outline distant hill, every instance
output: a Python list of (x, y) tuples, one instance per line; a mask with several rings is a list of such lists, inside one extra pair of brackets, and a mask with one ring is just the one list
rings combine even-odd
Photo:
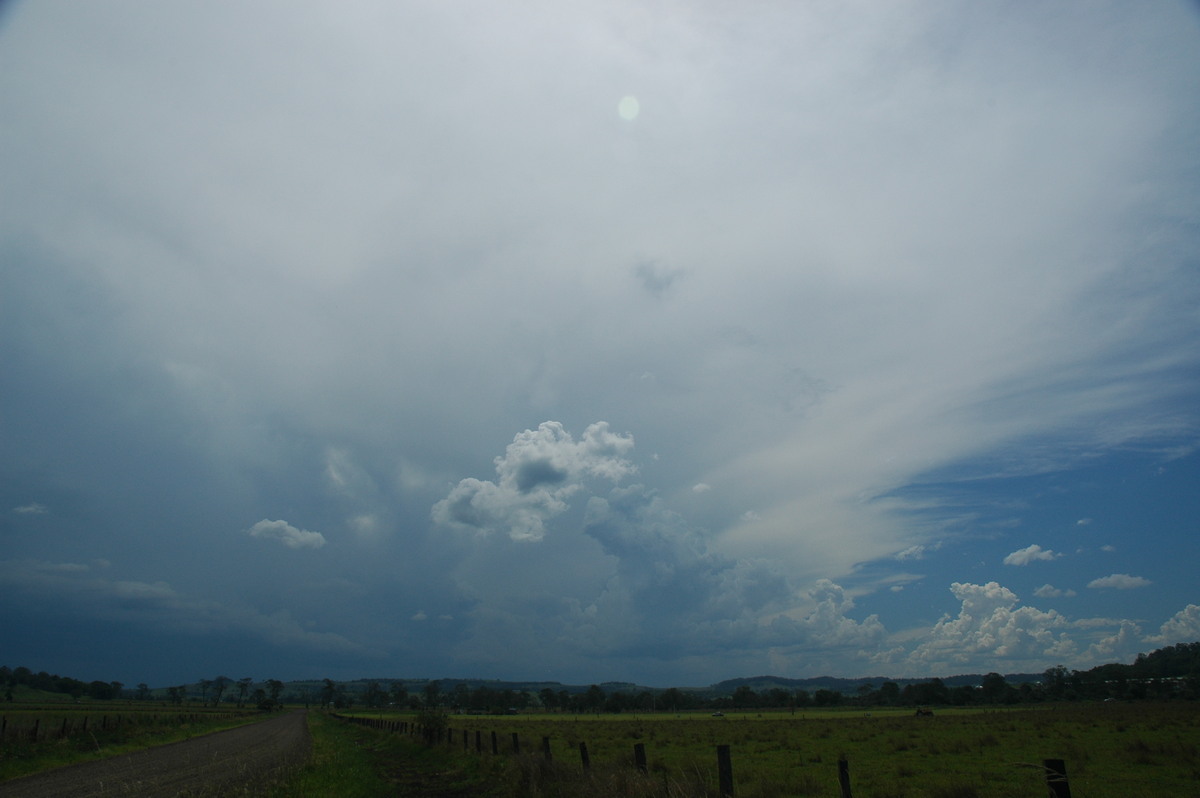
[[(804, 690), (811, 693), (820, 690), (829, 690), (846, 694), (854, 694), (862, 687), (878, 688), (884, 682), (892, 682), (901, 687), (929, 682), (929, 679), (878, 677), (844, 678), (827, 676), (797, 679), (766, 675), (730, 679), (716, 683), (710, 688), (715, 695), (731, 695), (740, 687), (746, 686), (758, 693), (778, 688), (789, 691)], [(940, 678), (945, 687), (977, 686), (983, 683), (984, 674), (964, 674)], [(1035, 683), (1041, 681), (1043, 674), (1016, 673), (1003, 675), (1008, 684)]]

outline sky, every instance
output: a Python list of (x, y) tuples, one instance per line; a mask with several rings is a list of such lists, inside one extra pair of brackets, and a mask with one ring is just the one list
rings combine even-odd
[(751, 674), (917, 677), (1087, 668), (1200, 637), (1200, 57), (1200, 8), (1187, 2), (625, 2), (182, 2), (41, 0), (0, 6), (0, 665), (157, 687), (212, 678), (483, 678), (696, 687)]

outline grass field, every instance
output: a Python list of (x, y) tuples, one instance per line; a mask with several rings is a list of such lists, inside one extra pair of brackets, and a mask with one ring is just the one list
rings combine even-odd
[[(716, 719), (707, 715), (600, 715), (448, 716), (451, 742), (441, 744), (463, 756), (475, 756), (474, 731), (481, 731), (485, 757), (491, 755), (490, 733), (496, 731), (501, 753), (511, 753), (513, 731), (518, 734), (526, 769), (524, 790), (515, 789), (514, 795), (584, 795), (579, 743), (587, 746), (594, 774), (633, 771), (633, 745), (644, 745), (650, 779), (625, 792), (606, 787), (609, 794), (713, 795), (717, 793), (716, 745), (730, 745), (736, 795), (746, 798), (785, 796), (840, 796), (837, 760), (846, 758), (855, 797), (1004, 798), (1047, 794), (1041, 762), (1049, 758), (1065, 760), (1073, 798), (1136, 798), (1140, 796), (1187, 796), (1200, 794), (1200, 704), (1099, 703), (1045, 706), (1034, 709), (938, 711), (935, 717), (914, 717), (911, 709), (899, 710), (734, 714)], [(549, 738), (554, 767), (548, 768), (541, 753), (543, 738)], [(462, 733), (466, 732), (469, 752), (463, 755)], [(382, 715), (412, 721), (413, 715)], [(360, 717), (381, 717), (379, 713), (359, 712)]]

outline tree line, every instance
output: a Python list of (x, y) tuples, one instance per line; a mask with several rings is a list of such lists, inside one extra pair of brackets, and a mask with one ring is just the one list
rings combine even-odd
[(215, 706), (224, 701), (271, 711), (289, 702), (343, 709), (362, 704), (369, 708), (444, 709), (466, 713), (498, 714), (536, 709), (550, 712), (591, 713), (711, 711), (851, 706), (914, 706), (1007, 704), (1087, 700), (1200, 700), (1200, 642), (1178, 644), (1137, 656), (1132, 664), (1105, 664), (1083, 672), (1057, 665), (1047, 669), (1038, 681), (1010, 684), (1003, 675), (992, 672), (981, 677), (979, 684), (948, 686), (940, 677), (904, 685), (888, 680), (860, 685), (852, 691), (772, 688), (756, 691), (744, 683), (727, 695), (674, 687), (663, 690), (621, 686), (607, 690), (596, 684), (585, 688), (527, 690), (443, 680), (428, 680), (419, 691), (410, 693), (404, 681), (371, 680), (354, 687), (325, 678), (319, 688), (285, 693), (285, 683), (275, 679), (258, 682), (249, 677), (234, 680), (224, 675), (152, 691), (144, 682), (131, 691), (121, 682), (84, 681), (19, 667), (0, 666), (0, 680), (6, 700), (12, 701), (15, 686), (98, 700), (127, 698), (166, 700), (176, 705), (195, 700)]
[(100, 700), (107, 700), (120, 697), (124, 684), (117, 681), (108, 682), (98, 681), (87, 682), (42, 671), (36, 673), (24, 666), (13, 668), (6, 666), (0, 666), (0, 682), (4, 687), (4, 696), (6, 701), (12, 701), (14, 687), (23, 686), (36, 690), (66, 694), (78, 699), (85, 697)]

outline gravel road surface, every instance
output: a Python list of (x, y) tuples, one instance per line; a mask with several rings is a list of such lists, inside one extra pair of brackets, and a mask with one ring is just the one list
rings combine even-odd
[(83, 763), (0, 783), (0, 798), (103, 798), (111, 795), (126, 798), (157, 798), (161, 796), (222, 796), (246, 794), (283, 768), (303, 764), (310, 750), (310, 741), (303, 709), (236, 728), (93, 762)]

